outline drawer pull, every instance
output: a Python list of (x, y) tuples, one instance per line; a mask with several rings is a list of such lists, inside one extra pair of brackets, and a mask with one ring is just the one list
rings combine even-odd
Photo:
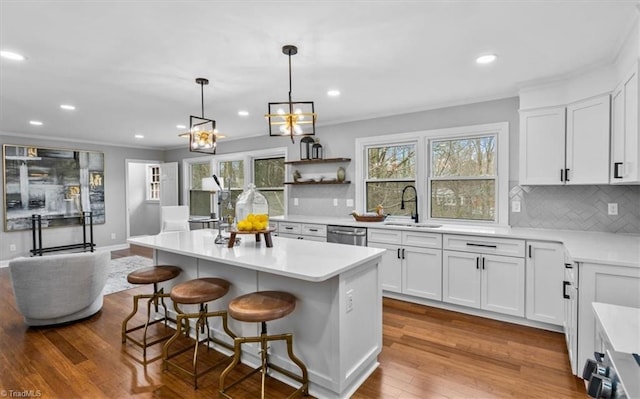
[(397, 251), (397, 258), (400, 259), (401, 259), (400, 254), (401, 248), (398, 248)]
[(570, 263), (565, 263), (565, 268), (570, 269), (574, 268), (572, 267), (574, 266)]
[(286, 226), (285, 229), (288, 230), (292, 230), (295, 228), (288, 226)]
[(482, 257), (482, 270), (485, 270), (485, 259), (486, 258)]
[(314, 232), (318, 232), (318, 229), (312, 228), (310, 228), (309, 231)]
[(498, 247), (495, 245), (484, 244), (470, 243), (466, 243), (467, 246), (481, 247), (490, 248), (496, 249)]
[(477, 257), (476, 258), (476, 269), (479, 270), (479, 259), (481, 258)]

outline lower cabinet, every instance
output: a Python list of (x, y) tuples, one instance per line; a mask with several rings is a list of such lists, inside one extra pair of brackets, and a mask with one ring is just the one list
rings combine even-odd
[(443, 301), (450, 303), (517, 316), (524, 316), (524, 259), (504, 256), (490, 255), (452, 251), (443, 251)]
[[(424, 233), (407, 231), (389, 230), (380, 230), (368, 229), (368, 246), (385, 249), (380, 267), (380, 278), (383, 291), (401, 293), (423, 298), (441, 301), (442, 297), (442, 287), (441, 283), (442, 273), (441, 265), (442, 263), (441, 234)], [(413, 245), (403, 245), (407, 243)]]
[(303, 239), (314, 241), (326, 242), (326, 225), (305, 223), (285, 222), (278, 222), (277, 236), (282, 238)]
[(451, 235), (445, 234), (443, 238), (443, 270), (442, 281), (444, 302), (521, 317), (525, 316), (525, 277), (524, 244), (523, 240), (502, 239), (483, 237)]
[(565, 271), (564, 262), (564, 246), (559, 243), (527, 241), (526, 270), (526, 319), (562, 326), (564, 321), (563, 302), (563, 295), (568, 295), (563, 283)]

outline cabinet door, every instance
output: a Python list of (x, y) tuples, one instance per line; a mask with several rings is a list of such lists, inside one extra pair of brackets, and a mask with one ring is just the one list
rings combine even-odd
[(443, 251), (443, 266), (442, 270), (443, 300), (445, 302), (476, 308), (480, 308), (480, 281), (482, 272), (479, 267), (480, 255), (476, 254), (453, 251)]
[(618, 183), (622, 183), (624, 178), (625, 142), (625, 100), (624, 83), (621, 83), (613, 92), (612, 96), (611, 145), (610, 182), (613, 184)]
[(482, 276), (481, 293), (481, 308), (500, 313), (523, 317), (525, 313), (525, 294), (524, 296), (525, 274), (524, 259), (519, 258), (489, 255), (483, 255), (481, 261)]
[(570, 184), (609, 184), (609, 155), (610, 119), (610, 99), (608, 94), (591, 99), (571, 104), (567, 108), (566, 159), (566, 168), (565, 183)]
[(397, 245), (393, 245), (371, 242), (367, 246), (378, 248), (385, 249), (379, 268), (379, 273), (382, 289), (386, 291), (395, 292), (401, 292), (402, 288), (402, 271), (400, 253), (400, 247)]
[(520, 111), (520, 178), (519, 184), (524, 185), (528, 184), (563, 185), (560, 173), (565, 169), (565, 107), (554, 107), (540, 110)]
[(623, 182), (628, 183), (640, 183), (640, 135), (638, 123), (640, 117), (639, 112), (638, 93), (639, 89), (638, 82), (638, 66), (636, 65), (633, 72), (628, 76), (624, 83), (624, 106), (625, 110), (624, 133), (624, 157)]
[(527, 241), (528, 250), (526, 261), (526, 318), (557, 325), (563, 325), (564, 318), (563, 313), (563, 305), (564, 251), (562, 244), (541, 242)]
[(411, 295), (440, 301), (442, 298), (442, 250), (436, 249), (413, 247), (403, 247), (401, 255), (403, 259), (402, 286), (402, 292)]

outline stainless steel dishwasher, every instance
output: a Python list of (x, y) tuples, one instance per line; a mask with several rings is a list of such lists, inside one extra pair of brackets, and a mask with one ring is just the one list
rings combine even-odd
[(327, 242), (334, 243), (339, 243), (358, 246), (367, 246), (367, 229), (362, 227), (357, 227), (333, 225), (329, 225), (327, 228)]

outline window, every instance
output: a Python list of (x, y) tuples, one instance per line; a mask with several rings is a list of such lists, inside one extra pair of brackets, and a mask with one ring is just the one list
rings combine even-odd
[(413, 192), (407, 192), (406, 210), (400, 210), (401, 193), (405, 186), (415, 185), (418, 195), (418, 214), (422, 215), (421, 221), (431, 220), (450, 223), (467, 222), (508, 225), (509, 127), (507, 122), (457, 127), (356, 139), (356, 208), (358, 212), (373, 211), (378, 204), (383, 204), (386, 214), (406, 218), (414, 212)]
[(202, 161), (190, 164), (189, 183), (190, 181), (189, 192), (189, 207), (191, 216), (209, 216), (212, 212), (212, 194), (208, 191), (202, 190), (202, 179), (207, 178), (212, 176), (211, 161)]
[(149, 201), (160, 201), (160, 165), (147, 165), (147, 175), (146, 177), (147, 181), (146, 200)]
[(223, 180), (221, 182), (225, 190), (231, 190), (231, 199), (223, 206), (221, 212), (224, 221), (229, 217), (235, 218), (235, 204), (239, 195), (241, 194), (244, 189), (244, 160), (231, 160), (219, 162), (218, 167), (219, 172), (218, 177)]
[(254, 159), (253, 163), (254, 183), (259, 191), (266, 197), (269, 205), (269, 212), (270, 216), (279, 216), (284, 215), (285, 208), (284, 181), (285, 170), (284, 161), (284, 157), (279, 157), (275, 158)]
[(496, 193), (497, 182), (496, 153), (496, 145), (497, 139), (495, 135), (478, 137), (467, 137), (448, 140), (435, 140), (431, 141), (429, 188), (430, 194), (430, 218), (460, 219), (488, 221), (496, 221)]
[(367, 211), (374, 211), (377, 205), (383, 204), (385, 214), (398, 215), (409, 215), (416, 210), (409, 209), (410, 205), (403, 210), (401, 208), (401, 197), (403, 189), (409, 185), (416, 185), (416, 146), (414, 142), (408, 144), (366, 147), (366, 167), (365, 194)]

